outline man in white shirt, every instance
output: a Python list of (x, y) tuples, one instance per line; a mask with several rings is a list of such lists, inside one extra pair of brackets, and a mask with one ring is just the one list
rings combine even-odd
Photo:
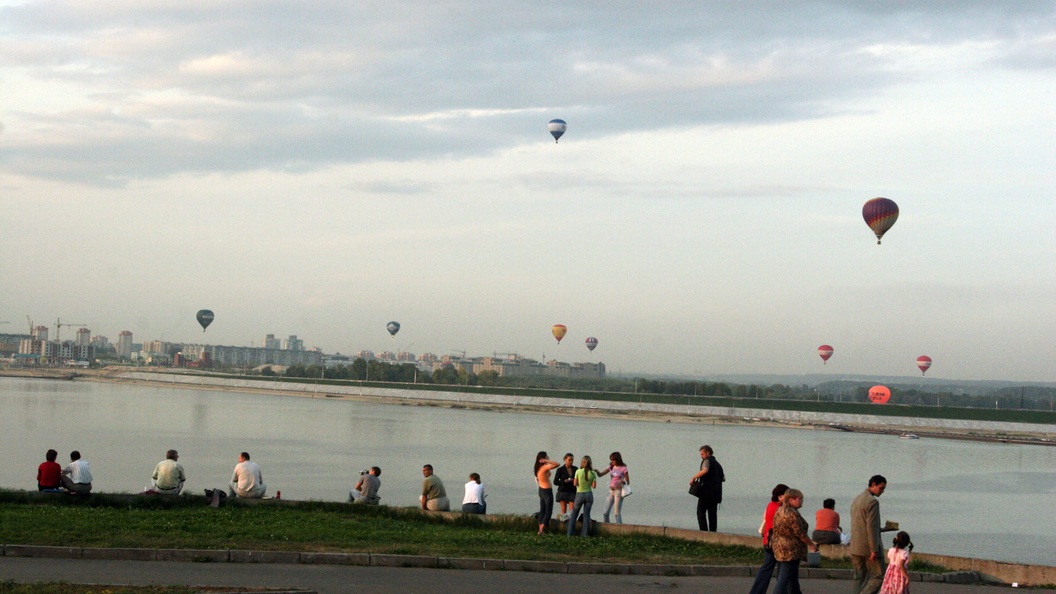
[(184, 469), (177, 461), (179, 457), (177, 450), (169, 449), (166, 454), (166, 459), (158, 463), (152, 475), (154, 490), (161, 494), (174, 495), (180, 495), (186, 479)]
[(81, 459), (81, 454), (76, 450), (71, 452), (70, 456), (71, 462), (61, 472), (61, 482), (64, 488), (69, 492), (75, 494), (87, 494), (91, 492), (93, 479), (88, 462)]
[(230, 484), (229, 495), (245, 498), (262, 498), (266, 491), (266, 485), (264, 484), (260, 467), (255, 463), (250, 461), (250, 455), (246, 452), (240, 452), (239, 463), (235, 466), (232, 479)]

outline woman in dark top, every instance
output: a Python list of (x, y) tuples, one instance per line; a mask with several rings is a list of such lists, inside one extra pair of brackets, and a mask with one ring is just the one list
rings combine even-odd
[(563, 519), (566, 514), (573, 508), (575, 499), (576, 489), (573, 480), (577, 469), (574, 465), (574, 458), (572, 453), (566, 453), (563, 460), (564, 465), (557, 468), (555, 475), (554, 482), (557, 488), (556, 499), (560, 506), (560, 513)]

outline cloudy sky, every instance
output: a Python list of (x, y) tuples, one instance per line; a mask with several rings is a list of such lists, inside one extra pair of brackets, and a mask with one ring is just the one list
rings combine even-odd
[[(366, 2), (172, 1), (0, 2), (0, 322), (0, 331), (25, 331), (25, 319), (80, 322), (111, 338), (127, 328), (140, 340), (202, 341), (194, 311), (211, 307), (217, 319), (204, 338), (214, 344), (257, 345), (265, 333), (297, 336), (327, 351), (506, 352), (571, 361), (604, 361), (612, 372), (914, 374), (916, 356), (930, 354), (935, 378), (1056, 381), (1056, 2), (855, 2)], [(899, 203), (901, 216), (880, 247), (860, 216), (864, 201), (882, 195)], [(550, 118), (565, 118), (569, 131), (556, 145), (545, 128)], [(824, 342), (837, 351), (824, 368), (815, 351)], [(561, 346), (549, 334), (555, 322), (570, 328)], [(394, 340), (383, 329), (392, 318), (404, 326)], [(592, 354), (582, 344), (591, 334), (601, 343)]]

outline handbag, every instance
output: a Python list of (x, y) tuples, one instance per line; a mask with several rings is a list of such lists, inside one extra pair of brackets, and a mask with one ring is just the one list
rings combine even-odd
[(625, 498), (634, 493), (630, 485), (626, 483), (622, 485), (621, 492), (621, 496)]
[(702, 481), (698, 478), (693, 480), (690, 485), (689, 490), (689, 494), (695, 497), (700, 498), (703, 494), (704, 489)]

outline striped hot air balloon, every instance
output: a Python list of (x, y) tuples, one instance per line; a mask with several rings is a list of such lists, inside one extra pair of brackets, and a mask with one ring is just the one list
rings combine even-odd
[(586, 346), (589, 351), (593, 351), (597, 347), (598, 343), (597, 338), (593, 337), (588, 337), (585, 341)]
[(927, 370), (931, 367), (932, 363), (932, 359), (928, 356), (924, 356), (922, 355), (916, 359), (916, 363), (918, 367), (921, 371), (923, 376)]
[(560, 137), (564, 134), (567, 129), (567, 125), (565, 121), (561, 119), (553, 119), (548, 124), (548, 130), (555, 139), (555, 143), (559, 142)]
[(819, 356), (822, 358), (824, 364), (827, 362), (834, 352), (834, 350), (832, 346), (824, 344), (819, 346), (817, 351)]
[(898, 218), (899, 214), (899, 209), (896, 203), (888, 198), (878, 197), (868, 201), (864, 204), (862, 212), (864, 220), (872, 230), (876, 236), (878, 245), (880, 245), (883, 235), (894, 225)]

